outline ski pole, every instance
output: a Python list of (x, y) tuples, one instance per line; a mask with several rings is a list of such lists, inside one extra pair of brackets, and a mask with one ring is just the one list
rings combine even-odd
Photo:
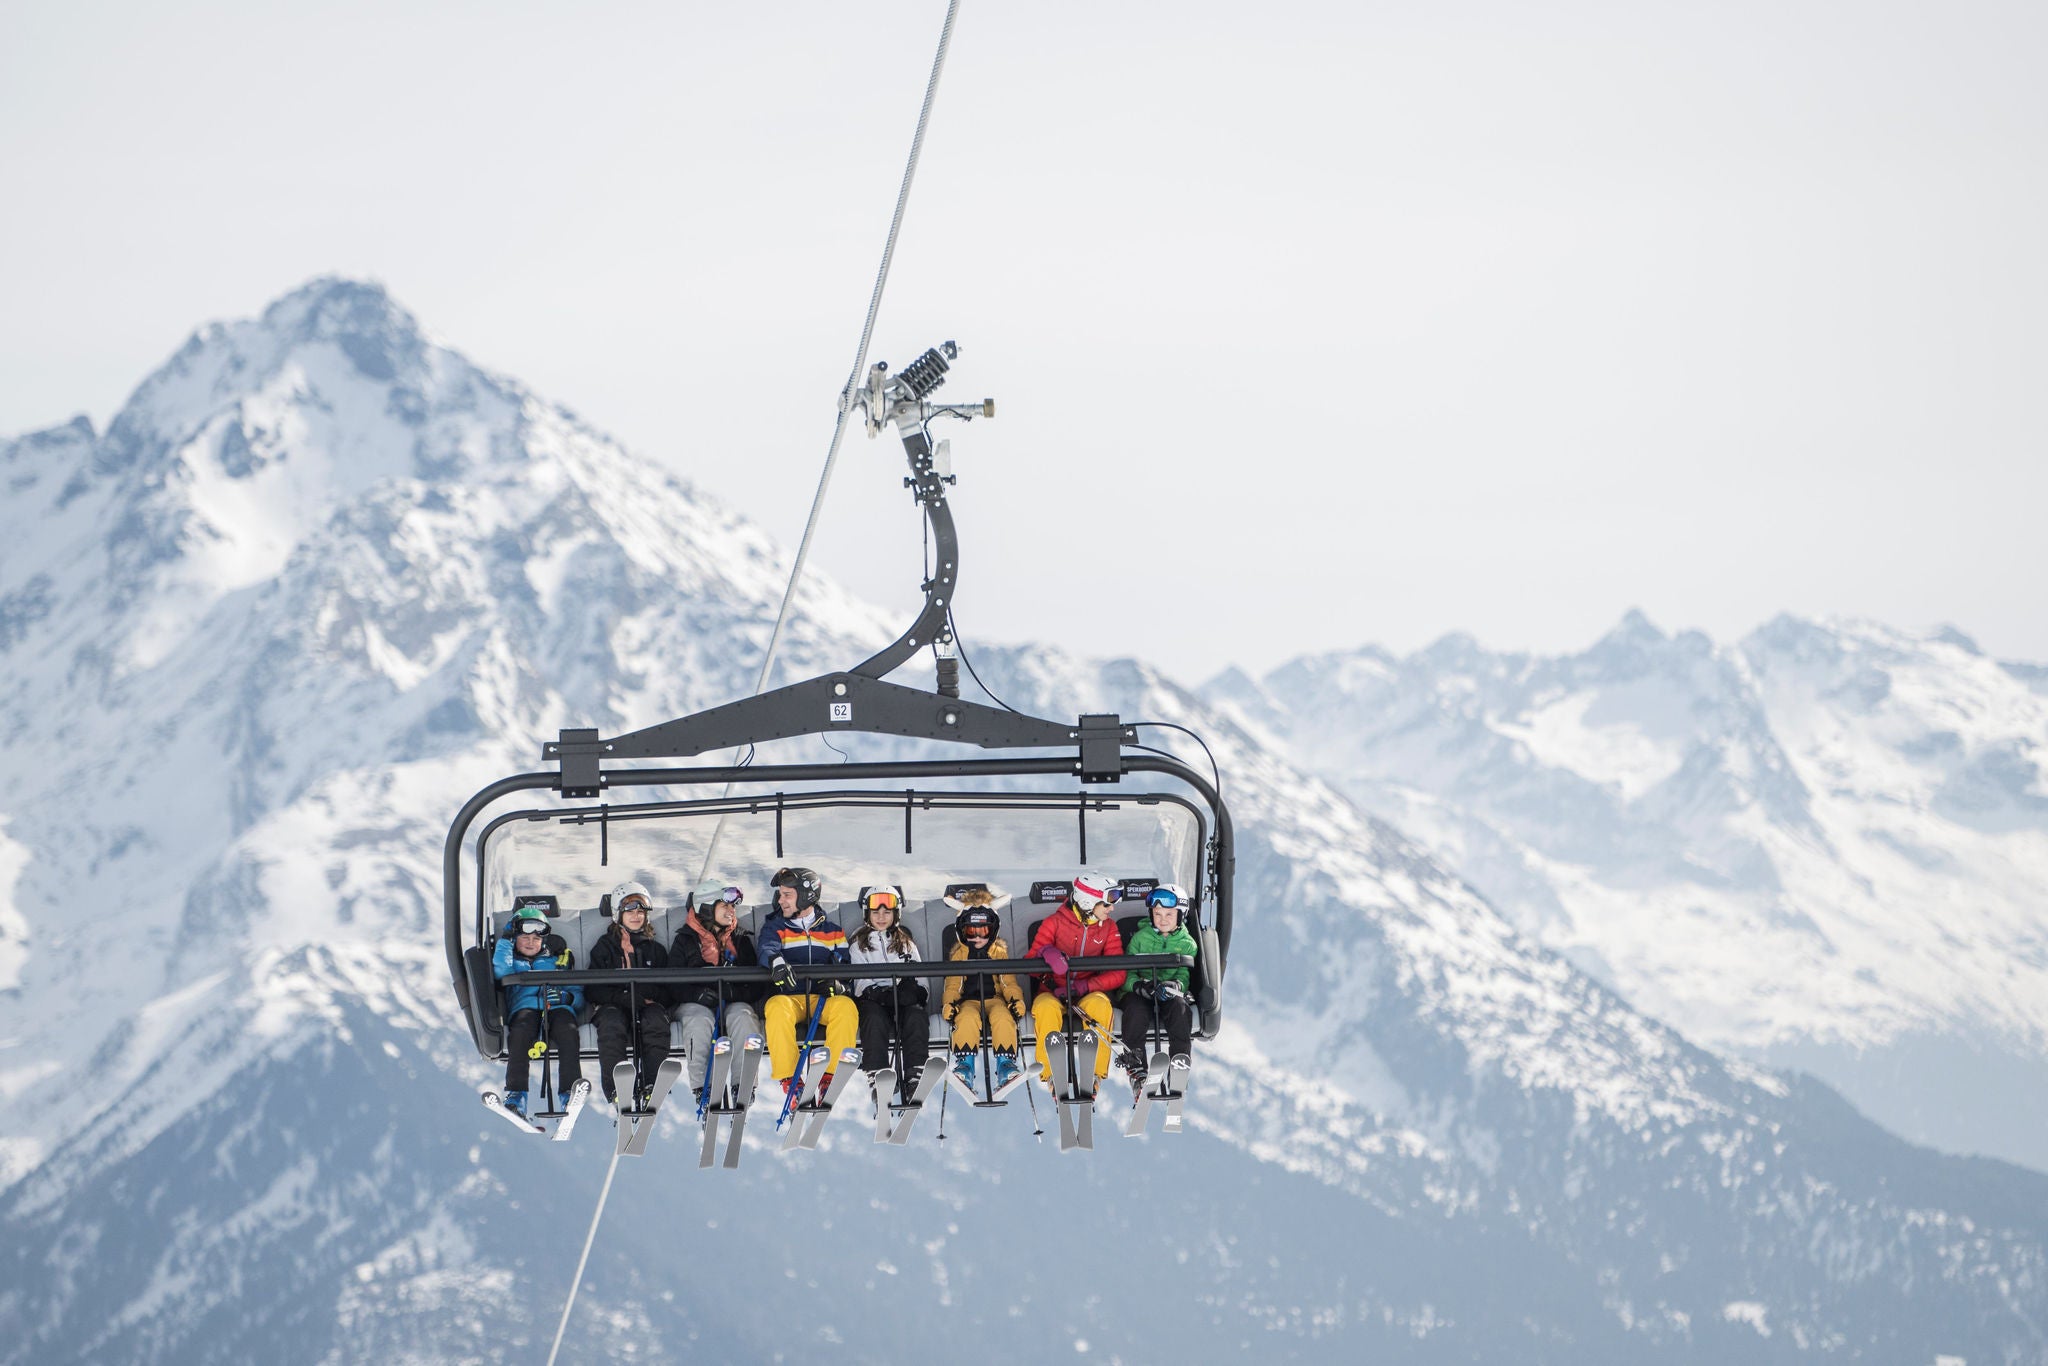
[[(800, 1083), (806, 1066), (809, 1051), (813, 1043), (827, 998), (823, 993), (813, 996), (817, 1002), (806, 1037), (797, 1057), (792, 1079)], [(800, 1091), (800, 1085), (787, 1087), (783, 1105), (776, 1126), (778, 1131), (787, 1121)]]
[(723, 981), (718, 984), (719, 1003), (713, 1010), (713, 1026), (711, 1034), (711, 1054), (705, 1058), (705, 1081), (696, 1117), (701, 1121), (705, 1118), (710, 1102), (714, 1059), (716, 1055), (716, 1045), (722, 1029), (723, 991)]

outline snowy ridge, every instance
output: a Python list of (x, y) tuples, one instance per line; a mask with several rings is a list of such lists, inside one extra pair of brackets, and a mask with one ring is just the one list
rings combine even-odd
[[(7, 444), (0, 459), (39, 462), (22, 526), (37, 525), (33, 497), (47, 498), (42, 564), (12, 553), (0, 567), (0, 602), (45, 601), (47, 610), (14, 612), (0, 712), (15, 810), (9, 840), (66, 855), (29, 859), (0, 946), (23, 986), (16, 1051), (35, 1065), (0, 1070), (0, 1096), (83, 1066), (104, 1038), (120, 1037), (123, 1064), (150, 1071), (150, 1048), (200, 1026), (184, 1016), (132, 1032), (120, 1018), (194, 966), (240, 978), (240, 937), (295, 946), (325, 940), (336, 919), (364, 944), (419, 943), (424, 972), (440, 835), (464, 777), (474, 786), (533, 759), (530, 740), (575, 717), (612, 728), (665, 718), (733, 695), (764, 644), (789, 561), (768, 539), (548, 405), (421, 338), (407, 315), (374, 287), (322, 280), (273, 306), (259, 322), (206, 328), (144, 386), (97, 446), (75, 425)], [(805, 672), (888, 637), (876, 612), (813, 580), (783, 658)], [(45, 1111), (0, 1139), (0, 1183), (29, 1171), (77, 1117)], [(374, 825), (410, 846), (404, 871), (352, 891), (350, 849), (378, 836), (351, 827), (380, 810)], [(227, 416), (254, 411), (240, 383), (271, 399), (261, 461), (244, 454)], [(247, 582), (222, 547), (270, 547), (281, 525), (295, 528), (269, 576)], [(101, 943), (64, 907), (95, 902), (120, 904), (122, 933)], [(320, 882), (306, 877), (305, 851), (323, 835), (339, 845)], [(53, 966), (91, 942), (99, 970), (78, 981)], [(530, 566), (542, 546), (553, 577), (536, 588)], [(149, 1122), (174, 1123), (183, 1103), (169, 1096)], [(679, 591), (693, 610), (668, 610)]]
[[(0, 582), (20, 632), (1, 646), (13, 915), (0, 921), (20, 985), (0, 992), (1, 1218), (0, 1359), (467, 1359), (530, 1350), (552, 1332), (552, 1309), (502, 1298), (516, 1271), (558, 1278), (598, 1176), (575, 1143), (538, 1153), (478, 1113), (471, 1088), (487, 1078), (453, 1012), (439, 946), (438, 855), (450, 812), (562, 725), (638, 726), (742, 694), (766, 637), (789, 561), (773, 543), (680, 482), (655, 477), (577, 420), (437, 345), (375, 286), (319, 280), (249, 322), (203, 330), (99, 438), (75, 425), (0, 445), (0, 470), (35, 468)], [(1919, 1153), (1876, 1131), (1819, 1087), (1714, 1058), (1591, 978), (1396, 830), (1280, 756), (1287, 706), (1213, 705), (1140, 665), (978, 646), (974, 663), (1008, 701), (1049, 715), (1094, 709), (1194, 725), (1215, 743), (1240, 831), (1239, 906), (1224, 1038), (1203, 1056), (1189, 1134), (1054, 1163), (1011, 1111), (892, 1161), (836, 1130), (819, 1158), (752, 1154), (739, 1182), (706, 1185), (670, 1123), (607, 1228), (591, 1319), (630, 1336), (578, 1335), (574, 1359), (628, 1359), (662, 1343), (759, 1360), (794, 1344), (714, 1309), (728, 1289), (666, 1274), (691, 1219), (774, 1286), (900, 1283), (951, 1308), (916, 1324), (805, 1323), (799, 1345), (859, 1360), (960, 1352), (995, 1331), (1025, 1350), (1206, 1358), (1224, 1344), (1309, 1360), (1398, 1346), (1414, 1359), (1537, 1358), (1562, 1341), (1576, 1362), (1713, 1355), (1768, 1322), (1778, 1343), (2039, 1354), (2048, 1183), (2029, 1173)], [(1136, 1323), (1118, 1301), (1075, 1305), (1046, 1195), (1178, 1213), (1119, 1245), (1128, 1295), (1187, 1305), (1184, 1322)], [(872, 610), (819, 582), (802, 593), (784, 654), (788, 678), (858, 659), (893, 633)], [(1752, 786), (1796, 810), (1810, 785), (1754, 735), (1729, 738)], [(1711, 811), (1716, 785), (1687, 762), (1640, 793)], [(764, 1208), (820, 1210), (823, 1259)], [(1604, 762), (1640, 775), (1646, 750), (1617, 746)], [(1360, 661), (1346, 686), (1387, 679), (1384, 661)], [(1554, 744), (1593, 708), (1537, 727)]]
[[(1234, 673), (1211, 682), (1204, 694), (1375, 811), (1415, 834), (1529, 932), (1698, 1041), (1808, 1065), (1873, 1104), (1934, 1066), (1877, 1067), (1876, 1059), (1940, 1038), (1983, 1055), (2038, 1059), (2048, 1043), (2048, 927), (2037, 910), (2048, 895), (2048, 707), (2026, 666), (1994, 662), (1951, 627), (1921, 636), (1866, 622), (1807, 623), (1783, 617), (1726, 649), (1691, 631), (1669, 638), (1637, 614), (1584, 654), (1556, 659), (1491, 654), (1456, 636), (1402, 661), (1375, 649), (1293, 661), (1258, 682)], [(2048, 1150), (2018, 1137), (2036, 1115), (2006, 1127), (1982, 1107), (2009, 1088), (1980, 1077), (1978, 1109), (1957, 1112), (1954, 1095), (1914, 1097), (1883, 1113), (1912, 1133), (1951, 1145), (2048, 1163)]]

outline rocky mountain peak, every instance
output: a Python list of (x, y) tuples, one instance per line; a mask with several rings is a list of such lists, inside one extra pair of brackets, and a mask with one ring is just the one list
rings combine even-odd
[(261, 316), (261, 326), (289, 344), (328, 341), (340, 348), (367, 379), (384, 382), (396, 380), (402, 371), (421, 365), (428, 345), (414, 316), (392, 298), (381, 282), (321, 276), (271, 304)]

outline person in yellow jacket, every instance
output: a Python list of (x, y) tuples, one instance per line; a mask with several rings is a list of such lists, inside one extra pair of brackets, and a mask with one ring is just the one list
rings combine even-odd
[[(951, 1027), (955, 1071), (970, 1089), (975, 1085), (978, 1053), (985, 1037), (993, 1049), (992, 1084), (997, 1091), (1009, 1084), (1019, 1069), (1017, 1024), (1025, 1011), (1024, 996), (1016, 977), (1009, 975), (946, 978), (940, 1012)], [(978, 888), (960, 894), (961, 911), (954, 924), (959, 941), (949, 955), (949, 961), (1006, 959), (1010, 956), (1005, 942), (995, 934), (999, 921), (990, 892)]]

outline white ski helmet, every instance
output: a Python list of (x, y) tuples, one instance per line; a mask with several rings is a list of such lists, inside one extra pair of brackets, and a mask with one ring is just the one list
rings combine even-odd
[(691, 905), (693, 909), (704, 910), (722, 901), (733, 905), (736, 909), (743, 903), (745, 894), (741, 888), (716, 878), (707, 878), (699, 883), (692, 894)]
[(627, 898), (638, 897), (651, 914), (652, 906), (651, 896), (646, 888), (638, 881), (626, 881), (616, 886), (611, 893), (611, 902), (614, 918), (618, 915)]
[(1186, 890), (1176, 884), (1162, 883), (1147, 894), (1145, 900), (1148, 913), (1165, 907), (1176, 912), (1176, 925), (1184, 925), (1190, 899)]
[(1111, 901), (1114, 884), (1097, 874), (1083, 872), (1075, 874), (1071, 884), (1071, 899), (1078, 910), (1091, 911), (1106, 905)]

